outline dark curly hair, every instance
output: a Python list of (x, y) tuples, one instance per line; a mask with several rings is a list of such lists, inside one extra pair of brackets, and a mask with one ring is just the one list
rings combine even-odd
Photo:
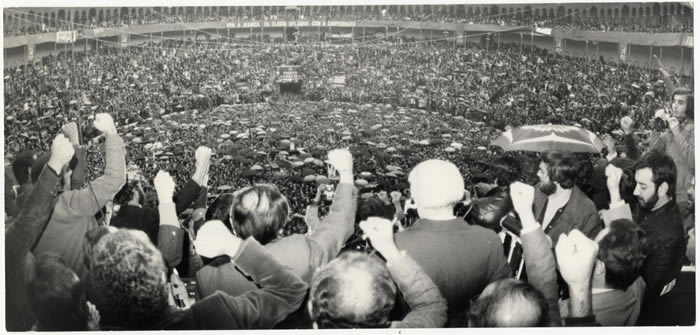
[(350, 251), (343, 253), (323, 267), (318, 269), (312, 278), (310, 289), (311, 319), (321, 328), (386, 328), (390, 326), (389, 315), (394, 306), (396, 291), (396, 287), (385, 265), (379, 259), (360, 252)]
[(124, 329), (145, 329), (168, 308), (168, 291), (166, 279), (166, 268), (162, 255), (158, 250), (149, 240), (145, 233), (141, 231), (123, 229), (116, 232), (105, 235), (99, 241), (93, 250), (92, 265), (89, 274), (88, 296), (90, 301), (94, 302), (100, 313), (101, 323), (109, 328)]

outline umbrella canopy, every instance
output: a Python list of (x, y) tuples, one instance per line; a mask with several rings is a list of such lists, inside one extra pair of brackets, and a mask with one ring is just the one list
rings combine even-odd
[(319, 185), (322, 184), (328, 184), (330, 183), (330, 179), (324, 176), (320, 175), (318, 175), (317, 177), (316, 175), (316, 180)]
[(399, 166), (387, 165), (386, 168), (388, 171), (393, 171), (402, 169)]
[(390, 147), (385, 150), (385, 151), (389, 153), (394, 152), (395, 152), (398, 150), (394, 147)]
[(320, 167), (324, 166), (324, 162), (318, 159), (314, 159), (313, 162), (313, 164)]
[(368, 185), (368, 181), (364, 179), (359, 179), (355, 180), (355, 182), (356, 187), (357, 186), (361, 186), (360, 187)]
[(498, 146), (507, 151), (523, 151), (542, 152), (550, 150), (590, 153), (598, 153), (604, 146), (603, 142), (593, 133), (582, 128), (572, 126), (556, 125), (532, 125), (519, 127), (504, 133), (498, 138), (491, 143), (491, 145)]
[(304, 163), (309, 164), (313, 163), (316, 160), (312, 157), (307, 157), (309, 158), (304, 159)]
[(449, 152), (454, 152), (457, 150), (453, 147), (448, 147), (444, 149), (444, 151)]
[(361, 172), (360, 175), (364, 177), (368, 177), (372, 176), (372, 173), (365, 171), (363, 172)]
[(223, 186), (219, 186), (217, 189), (221, 191), (227, 191), (232, 189), (232, 186), (225, 185)]
[(254, 171), (259, 171), (263, 170), (262, 166), (255, 164), (257, 165), (253, 165), (250, 169)]
[(312, 175), (308, 175), (303, 178), (304, 183), (305, 182), (312, 182), (316, 181), (316, 176)]

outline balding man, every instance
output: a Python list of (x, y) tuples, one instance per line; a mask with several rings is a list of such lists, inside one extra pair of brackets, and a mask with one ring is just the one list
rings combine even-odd
[(461, 219), (454, 216), (453, 208), (464, 197), (464, 181), (456, 166), (450, 162), (439, 160), (427, 160), (417, 165), (408, 176), (412, 195), (421, 218), (414, 225), (395, 236), (399, 249), (407, 251), (426, 272), (431, 278), (448, 302), (448, 326), (457, 326), (465, 324), (463, 318), (472, 298), (479, 295), (485, 287), (494, 281), (512, 276), (510, 268), (504, 256), (502, 244), (495, 232), (479, 226), (471, 226)]

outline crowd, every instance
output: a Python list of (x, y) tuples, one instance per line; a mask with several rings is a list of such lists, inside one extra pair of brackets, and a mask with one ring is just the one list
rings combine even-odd
[[(451, 43), (335, 46), (264, 46), (168, 41), (129, 48), (109, 48), (97, 53), (63, 53), (36, 64), (5, 69), (5, 158), (6, 264), (7, 319), (8, 330), (110, 330), (300, 328), (463, 327), (677, 325), (694, 324), (694, 192), (693, 92), (658, 63), (658, 71), (552, 55), (540, 49), (520, 51), (516, 45), (454, 47)], [(606, 144), (599, 153), (511, 152), (489, 145), (499, 136), (521, 126), (546, 123), (572, 125), (594, 131)], [(301, 65), (301, 95), (280, 91), (278, 65)]]
[(663, 20), (645, 16), (620, 18), (604, 17), (576, 17), (562, 14), (554, 18), (528, 11), (520, 13), (482, 13), (478, 11), (474, 14), (468, 14), (464, 12), (450, 12), (445, 6), (419, 12), (406, 11), (400, 6), (377, 7), (365, 12), (358, 8), (342, 10), (333, 6), (322, 7), (311, 13), (305, 11), (301, 5), (298, 10), (270, 10), (258, 8), (227, 12), (223, 11), (201, 12), (188, 11), (175, 15), (146, 9), (141, 16), (121, 11), (119, 16), (100, 17), (83, 15), (74, 20), (51, 19), (47, 16), (37, 15), (25, 15), (23, 20), (20, 12), (14, 15), (12, 22), (4, 24), (4, 36), (14, 36), (66, 30), (117, 27), (125, 25), (138, 25), (185, 22), (216, 22), (306, 20), (375, 20), (420, 21), (450, 23), (493, 24), (497, 25), (528, 26), (535, 24), (548, 27), (565, 26), (581, 30), (621, 31), (657, 33), (674, 32), (693, 32), (692, 12), (683, 14), (664, 16)]

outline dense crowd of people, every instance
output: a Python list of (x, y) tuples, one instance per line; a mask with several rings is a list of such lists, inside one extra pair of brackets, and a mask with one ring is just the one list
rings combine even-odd
[[(33, 64), (5, 69), (5, 117), (6, 306), (7, 330), (109, 330), (323, 328), (388, 328), (683, 325), (694, 325), (694, 95), (687, 78), (677, 78), (658, 61), (654, 70), (550, 54), (541, 49), (523, 50), (514, 45), (456, 47), (451, 43), (361, 44), (337, 46), (300, 45), (242, 45), (168, 40), (129, 48), (106, 47), (99, 53), (62, 53)], [(605, 144), (595, 154), (546, 149), (541, 152), (508, 151), (491, 143), (520, 127), (548, 123), (588, 129)], [(281, 64), (299, 66), (300, 93), (289, 92), (279, 85)]]
[[(692, 9), (685, 9), (683, 14), (669, 15), (656, 19), (648, 15), (640, 15), (636, 17), (610, 17), (601, 12), (601, 17), (575, 17), (570, 14), (561, 14), (553, 19), (545, 14), (531, 11), (500, 13), (481, 12), (479, 8), (474, 14), (461, 11), (450, 12), (448, 8), (440, 6), (436, 8), (419, 12), (404, 11), (403, 6), (378, 6), (366, 11), (359, 9), (342, 9), (330, 6), (321, 8), (310, 13), (301, 6), (294, 10), (271, 10), (260, 8), (245, 8), (236, 12), (223, 10), (208, 12), (196, 12), (188, 10), (184, 13), (180, 12), (176, 15), (169, 13), (163, 13), (146, 8), (141, 16), (122, 11), (118, 16), (109, 15), (104, 17), (82, 15), (73, 20), (68, 20), (57, 18), (53, 19), (39, 14), (27, 14), (22, 11), (13, 15), (13, 21), (4, 23), (4, 36), (14, 36), (77, 29), (88, 29), (114, 27), (126, 25), (138, 25), (185, 22), (216, 22), (306, 20), (382, 20), (485, 24), (520, 26), (530, 26), (534, 24), (549, 27), (565, 26), (581, 30), (645, 32), (652, 33), (677, 32), (693, 32), (693, 20)], [(557, 6), (549, 7), (558, 10)], [(547, 13), (548, 8), (542, 10)]]

